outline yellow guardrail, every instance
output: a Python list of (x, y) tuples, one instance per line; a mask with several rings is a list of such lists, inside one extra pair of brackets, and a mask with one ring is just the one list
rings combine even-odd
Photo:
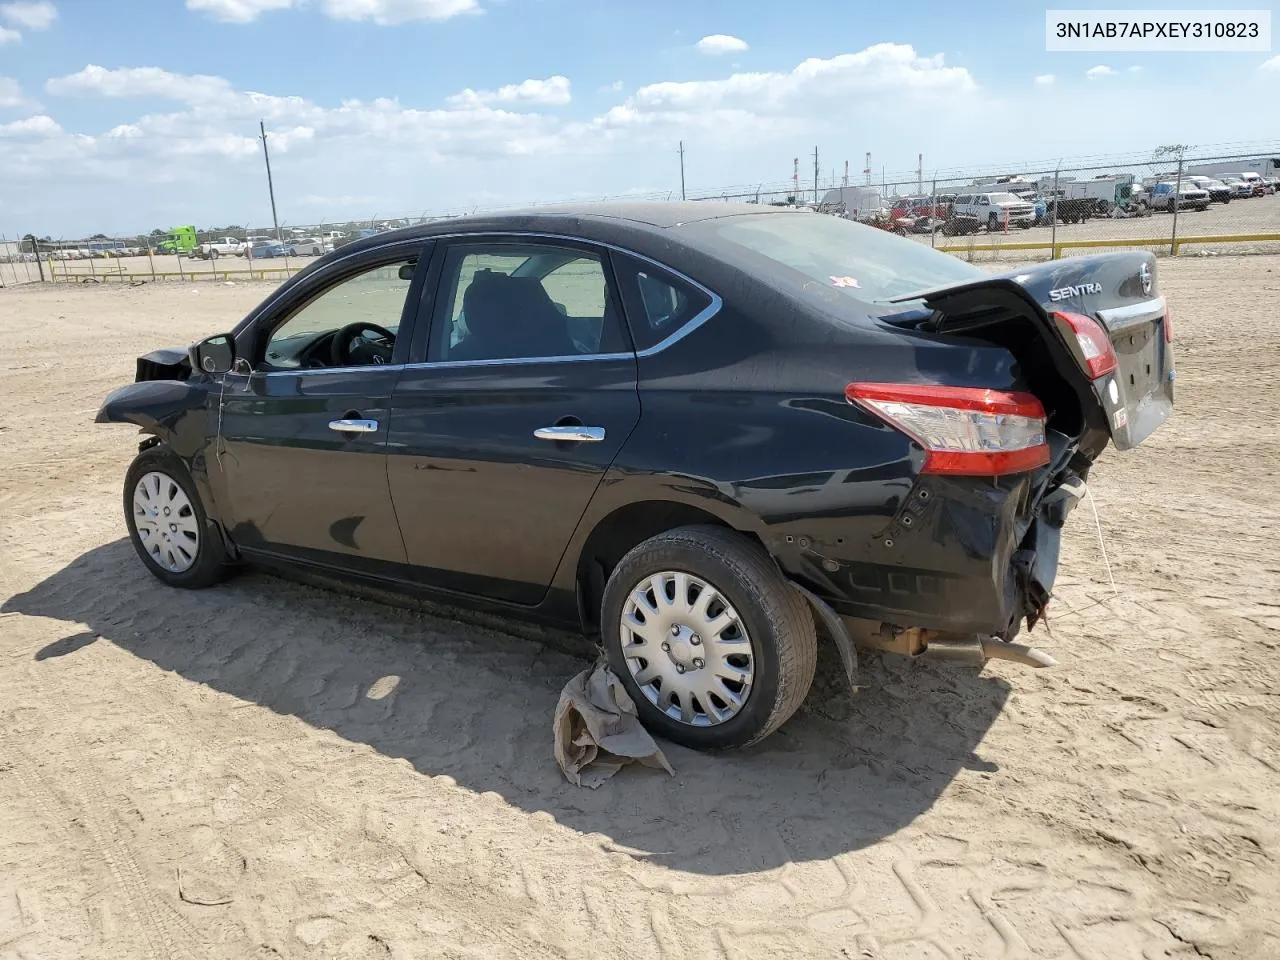
[(1173, 255), (1177, 254), (1182, 246), (1211, 243), (1237, 243), (1267, 241), (1280, 241), (1280, 233), (1260, 233), (1256, 234), (1194, 235), (1175, 239), (1163, 238), (1087, 239), (1051, 241), (1016, 241), (1005, 243), (992, 243), (937, 246), (933, 248), (945, 252), (958, 253), (1021, 250), (1052, 249), (1052, 257), (1056, 260), (1064, 249), (1119, 247), (1140, 247), (1171, 246)]
[(285, 279), (300, 271), (304, 266), (218, 271), (173, 271), (113, 272), (105, 271), (93, 273), (80, 271), (54, 271), (52, 260), (49, 266), (51, 279), (55, 282), (125, 282), (175, 279), (194, 282), (242, 279), (247, 280), (278, 280)]

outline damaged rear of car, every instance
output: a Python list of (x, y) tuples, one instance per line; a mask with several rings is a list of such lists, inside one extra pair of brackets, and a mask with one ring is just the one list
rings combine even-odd
[[(897, 454), (873, 452), (864, 432), (860, 453), (876, 459), (883, 501), (873, 506), (852, 492), (822, 519), (811, 517), (782, 531), (771, 549), (790, 577), (805, 590), (829, 632), (836, 634), (852, 678), (855, 645), (914, 655), (926, 652), (982, 661), (996, 656), (1040, 667), (1054, 662), (1044, 654), (1011, 641), (1043, 618), (1055, 582), (1063, 525), (1087, 488), (1092, 465), (1110, 442), (1125, 451), (1143, 442), (1172, 412), (1174, 370), (1168, 309), (1157, 288), (1155, 258), (1146, 251), (1073, 258), (992, 275), (907, 240), (852, 233), (809, 217), (809, 224), (725, 222), (719, 236), (745, 248), (733, 257), (757, 274), (774, 272), (769, 285), (788, 287), (812, 316), (832, 329), (829, 354), (848, 375), (842, 389), (854, 422), (899, 437)], [(829, 385), (831, 361), (816, 365), (815, 381)]]

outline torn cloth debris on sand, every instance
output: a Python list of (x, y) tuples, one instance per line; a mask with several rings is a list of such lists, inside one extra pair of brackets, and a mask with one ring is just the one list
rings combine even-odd
[(673, 769), (651, 736), (640, 723), (634, 704), (619, 679), (601, 658), (590, 668), (573, 677), (562, 690), (554, 721), (554, 750), (556, 759), (567, 779), (576, 785), (596, 788), (628, 763), (636, 762), (674, 774)]

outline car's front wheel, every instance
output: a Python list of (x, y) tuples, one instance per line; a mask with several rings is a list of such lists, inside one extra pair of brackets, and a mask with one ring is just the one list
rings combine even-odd
[(693, 526), (665, 532), (634, 547), (610, 575), (602, 605), (602, 638), (611, 667), (621, 677), (646, 726), (660, 735), (693, 748), (735, 748), (757, 742), (776, 730), (799, 708), (812, 683), (816, 661), (816, 629), (806, 600), (784, 579), (763, 549), (738, 532), (715, 527)]
[(143, 451), (134, 460), (127, 473), (124, 488), (124, 509), (131, 542), (150, 573), (168, 585), (192, 589), (207, 587), (221, 580), (228, 571), (226, 552), (220, 536), (209, 524), (198, 496), (182, 461), (162, 444)]

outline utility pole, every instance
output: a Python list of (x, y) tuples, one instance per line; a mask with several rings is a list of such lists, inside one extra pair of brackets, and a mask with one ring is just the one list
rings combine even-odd
[(681, 193), (682, 201), (686, 199), (685, 180), (684, 157), (683, 141), (681, 140), (679, 144), (680, 170), (681, 180)]
[(922, 153), (918, 153), (917, 180), (917, 193), (918, 195), (923, 193), (922, 182), (922, 175), (923, 157)]
[(814, 200), (815, 204), (819, 202), (819, 160), (818, 147), (815, 145), (814, 156)]
[(281, 239), (275, 203), (273, 183), (270, 165), (268, 148), (264, 122), (260, 119), (260, 130), (267, 176), (276, 239), (279, 243)]

